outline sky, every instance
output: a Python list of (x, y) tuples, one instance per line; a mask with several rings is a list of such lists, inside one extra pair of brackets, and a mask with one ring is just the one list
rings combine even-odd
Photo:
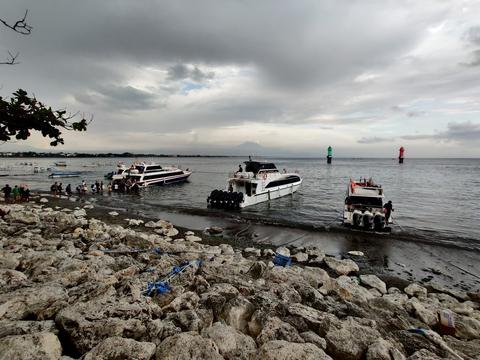
[[(190, 154), (209, 154), (307, 156), (324, 157), (330, 144), (336, 156), (360, 156), (395, 157), (400, 146), (404, 146), (409, 157), (480, 157), (480, 0), (261, 0), (146, 0), (140, 1), (0, 0), (0, 18), (13, 23), (28, 9), (28, 22), (34, 29), (27, 37), (0, 26), (0, 58), (19, 51), (18, 65), (0, 65), (0, 96), (7, 98), (18, 88), (23, 88), (45, 104), (93, 119), (86, 133), (65, 133), (65, 145), (52, 149), (60, 151), (118, 151)], [(49, 150), (48, 141), (37, 135), (25, 141), (0, 145), (0, 151)]]

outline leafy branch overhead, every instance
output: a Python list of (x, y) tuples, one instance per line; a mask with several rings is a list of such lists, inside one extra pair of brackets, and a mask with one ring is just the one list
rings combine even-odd
[[(33, 28), (28, 24), (26, 19), (28, 14), (28, 10), (26, 10), (23, 18), (19, 19), (15, 23), (11, 24), (4, 20), (0, 18), (0, 22), (5, 26), (13, 31), (23, 35), (29, 35)], [(11, 65), (18, 64), (17, 60), (19, 53), (17, 52), (14, 56), (9, 50), (8, 54), (9, 54), (6, 61), (0, 63), (0, 64), (4, 64)]]
[(51, 147), (60, 144), (64, 144), (61, 130), (85, 131), (92, 118), (88, 121), (83, 117), (78, 121), (71, 121), (78, 114), (68, 115), (65, 110), (53, 110), (49, 107), (46, 107), (34, 97), (29, 97), (26, 91), (20, 89), (14, 93), (10, 101), (6, 101), (0, 95), (0, 141), (8, 141), (14, 138), (18, 140), (25, 140), (30, 136), (32, 131), (36, 131), (41, 132), (42, 136), (54, 139), (50, 143)]

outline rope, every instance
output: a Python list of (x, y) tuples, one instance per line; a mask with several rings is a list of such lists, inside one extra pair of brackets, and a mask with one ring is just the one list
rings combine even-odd
[(405, 232), (405, 230), (398, 222), (398, 220), (394, 220), (393, 215), (392, 213), (390, 216), (393, 224), (396, 225), (398, 225), (402, 231), (403, 232)]
[(157, 281), (147, 283), (147, 288), (143, 295), (150, 296), (154, 295), (163, 294), (171, 290), (170, 282), (178, 275), (183, 272), (188, 268), (194, 265), (200, 266), (203, 262), (199, 259), (188, 262), (183, 262), (178, 266), (174, 266), (172, 270), (162, 279), (157, 279)]
[(459, 355), (451, 348), (444, 342), (440, 335), (435, 332), (434, 331), (420, 328), (411, 328), (413, 329), (408, 329), (407, 331), (425, 336), (428, 339), (437, 345), (443, 350), (449, 353), (456, 359), (461, 360), (465, 360)]

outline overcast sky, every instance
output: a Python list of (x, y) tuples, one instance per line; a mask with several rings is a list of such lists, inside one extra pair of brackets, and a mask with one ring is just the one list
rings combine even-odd
[[(49, 105), (95, 116), (86, 134), (65, 134), (66, 144), (57, 150), (116, 151), (146, 151), (176, 153), (245, 153), (248, 142), (255, 151), (291, 155), (324, 156), (328, 145), (332, 145), (337, 156), (395, 156), (401, 144), (406, 147), (408, 157), (453, 156), (480, 157), (480, 1), (468, 0), (357, 0), (298, 0), (286, 1), (270, 0), (134, 1), (0, 0), (0, 18), (13, 22), (29, 10), (28, 21), (34, 28), (30, 36), (23, 36), (0, 27), (0, 56), (7, 58), (8, 50), (20, 53), (18, 66), (0, 65), (0, 95), (7, 98), (15, 89), (24, 88)], [(48, 149), (48, 142), (37, 136), (21, 143), (2, 145), (3, 149)]]

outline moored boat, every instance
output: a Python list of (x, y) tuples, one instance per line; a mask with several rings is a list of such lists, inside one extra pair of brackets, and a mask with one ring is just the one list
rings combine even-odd
[(371, 178), (367, 181), (366, 179), (357, 181), (351, 179), (347, 189), (344, 207), (343, 218), (343, 224), (352, 228), (370, 231), (377, 231), (382, 232), (392, 230), (387, 226), (392, 223), (391, 214), (387, 220), (384, 210), (384, 192), (382, 186), (375, 184)]
[(47, 177), (52, 178), (65, 178), (76, 177), (80, 177), (82, 173), (78, 172), (53, 172)]
[(66, 167), (67, 165), (68, 164), (64, 161), (57, 161), (59, 162), (55, 162), (54, 165), (58, 167)]
[(288, 173), (285, 171), (281, 174), (273, 163), (254, 161), (250, 160), (245, 162), (245, 171), (241, 170), (234, 173), (229, 176), (225, 190), (213, 190), (207, 200), (208, 206), (213, 208), (234, 209), (242, 208), (278, 198), (295, 193), (299, 188), (303, 180), (298, 173)]
[(145, 187), (151, 185), (162, 185), (185, 182), (192, 173), (189, 169), (183, 170), (177, 167), (169, 166), (162, 167), (161, 165), (154, 163), (149, 163), (141, 162), (139, 163), (135, 163), (128, 167), (123, 164), (118, 164), (116, 172), (109, 175), (109, 178), (115, 182), (119, 182), (123, 181), (136, 184), (141, 187)]

